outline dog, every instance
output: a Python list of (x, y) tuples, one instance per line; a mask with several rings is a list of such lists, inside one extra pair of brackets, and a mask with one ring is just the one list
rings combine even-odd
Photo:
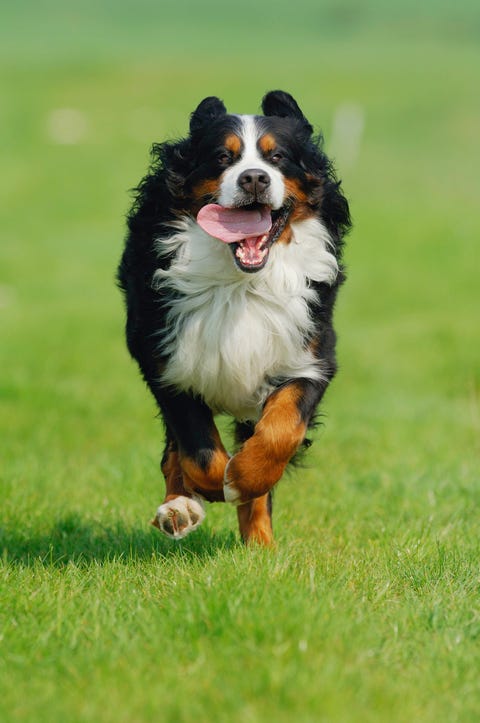
[[(161, 465), (167, 491), (152, 523), (170, 538), (181, 539), (197, 528), (206, 516), (204, 502), (224, 501), (236, 505), (241, 537), (247, 543), (272, 544), (272, 491), (286, 467), (306, 441), (307, 429), (313, 425), (318, 405), (336, 371), (335, 336), (332, 317), (337, 291), (345, 277), (341, 257), (344, 236), (351, 226), (348, 204), (330, 161), (324, 153), (322, 137), (313, 137), (313, 129), (291, 94), (271, 90), (262, 100), (263, 115), (230, 115), (219, 97), (206, 97), (191, 115), (188, 138), (153, 145), (151, 168), (135, 190), (134, 203), (128, 215), (128, 231), (117, 280), (125, 295), (127, 313), (126, 334), (128, 347), (156, 401), (164, 421), (166, 441)], [(231, 457), (223, 444), (213, 418), (221, 412), (234, 418), (236, 451)]]

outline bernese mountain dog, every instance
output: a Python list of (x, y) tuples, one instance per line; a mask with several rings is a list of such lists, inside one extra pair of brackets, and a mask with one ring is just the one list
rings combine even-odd
[[(332, 316), (337, 290), (344, 278), (341, 257), (343, 236), (350, 226), (349, 208), (321, 142), (291, 94), (272, 90), (262, 100), (263, 115), (230, 115), (218, 97), (206, 97), (191, 115), (188, 138), (153, 145), (151, 168), (136, 189), (134, 204), (128, 216), (128, 234), (118, 273), (118, 282), (125, 295), (127, 311), (126, 336), (129, 349), (157, 403), (165, 424), (166, 445), (161, 464), (167, 491), (152, 523), (167, 535), (178, 540), (197, 528), (205, 517), (204, 502), (224, 501), (236, 505), (242, 540), (272, 543), (272, 491), (291, 459), (306, 442), (306, 431), (313, 423), (317, 407), (336, 370), (335, 341)], [(234, 418), (236, 450), (232, 456), (223, 445), (213, 417), (222, 412)]]

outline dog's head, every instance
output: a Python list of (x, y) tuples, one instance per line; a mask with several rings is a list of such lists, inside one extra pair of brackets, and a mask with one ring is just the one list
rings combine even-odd
[(229, 115), (221, 99), (214, 97), (205, 98), (191, 115), (189, 138), (179, 144), (169, 144), (164, 155), (164, 166), (169, 176), (169, 189), (185, 208), (210, 235), (230, 244), (235, 262), (242, 271), (251, 273), (260, 270), (267, 263), (270, 249), (273, 243), (289, 243), (292, 236), (291, 223), (314, 216), (321, 217), (335, 241), (340, 241), (343, 231), (349, 226), (348, 205), (340, 191), (330, 164), (321, 149), (321, 139), (312, 138), (312, 127), (291, 95), (280, 91), (272, 91), (265, 96), (262, 103), (263, 116)]

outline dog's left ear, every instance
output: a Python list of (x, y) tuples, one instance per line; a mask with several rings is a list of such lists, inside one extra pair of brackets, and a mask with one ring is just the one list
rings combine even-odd
[(204, 99), (191, 115), (190, 122), (190, 132), (193, 134), (201, 129), (216, 119), (226, 114), (226, 109), (224, 104), (218, 97), (212, 96)]
[(271, 91), (264, 96), (262, 103), (262, 109), (265, 116), (274, 116), (283, 118), (288, 117), (294, 118), (302, 122), (306, 131), (310, 134), (313, 132), (313, 128), (306, 118), (293, 97), (289, 93), (277, 90)]

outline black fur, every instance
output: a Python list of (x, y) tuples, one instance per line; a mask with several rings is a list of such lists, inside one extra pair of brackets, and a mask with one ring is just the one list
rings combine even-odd
[[(225, 169), (225, 155), (220, 153), (225, 136), (239, 128), (239, 117), (228, 115), (222, 101), (215, 97), (204, 99), (190, 117), (190, 135), (184, 139), (152, 145), (150, 169), (136, 189), (133, 205), (128, 215), (128, 233), (122, 258), (118, 270), (118, 282), (125, 295), (127, 310), (126, 336), (129, 351), (138, 363), (144, 378), (156, 399), (167, 428), (167, 446), (174, 445), (205, 469), (216, 445), (212, 411), (198, 396), (162, 386), (160, 370), (167, 360), (157, 341), (166, 333), (167, 304), (171, 300), (161, 288), (154, 289), (152, 283), (153, 275), (158, 268), (168, 268), (172, 258), (157, 255), (153, 240), (167, 237), (172, 233), (170, 225), (181, 213), (197, 213), (199, 200), (194, 195), (194, 189), (202, 179), (217, 179)], [(337, 291), (344, 278), (341, 262), (343, 238), (350, 225), (349, 208), (331, 164), (324, 152), (322, 136), (312, 136), (312, 127), (293, 98), (283, 91), (272, 91), (263, 98), (262, 108), (265, 115), (256, 120), (277, 139), (282, 155), (276, 166), (288, 178), (294, 179), (308, 196), (310, 208), (320, 217), (330, 233), (340, 268), (336, 282), (331, 286), (324, 283), (313, 283), (318, 299), (311, 307), (311, 313), (315, 321), (315, 339), (308, 339), (329, 375), (325, 382), (300, 381), (303, 390), (299, 410), (307, 425), (312, 425), (316, 408), (329, 382), (336, 372), (335, 339), (332, 317)], [(254, 425), (248, 422), (237, 424), (237, 440), (240, 445), (253, 433)], [(216, 200), (208, 195), (200, 200), (201, 205)], [(290, 380), (278, 379), (278, 387), (288, 384)]]

